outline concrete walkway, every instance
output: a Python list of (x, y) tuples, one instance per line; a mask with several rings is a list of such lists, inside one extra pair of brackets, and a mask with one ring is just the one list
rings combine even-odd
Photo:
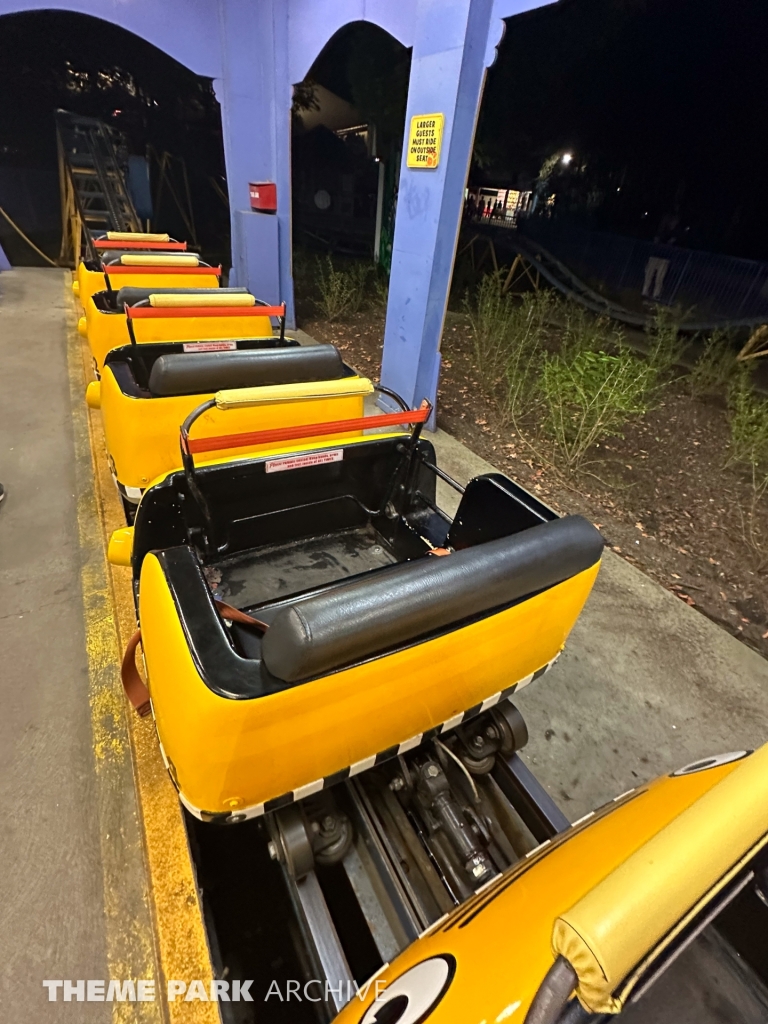
[[(572, 820), (643, 781), (709, 754), (753, 747), (768, 742), (768, 662), (608, 549), (596, 585), (558, 664), (540, 682), (522, 691), (517, 702), (527, 721), (531, 738), (525, 756), (539, 777)], [(463, 485), (473, 476), (494, 468), (442, 430), (428, 436), (436, 446), (439, 466)], [(438, 503), (452, 515), (460, 495), (439, 482)]]
[[(0, 478), (8, 490), (0, 515), (0, 818), (0, 1020), (88, 1024), (113, 1021), (112, 1003), (48, 1001), (43, 979), (95, 979), (152, 977), (155, 972), (142, 850), (130, 757), (118, 727), (110, 731), (111, 750), (100, 747), (95, 729), (100, 723), (96, 700), (103, 695), (94, 676), (94, 657), (114, 687), (116, 653), (94, 645), (88, 634), (81, 579), (104, 579), (103, 551), (93, 508), (90, 453), (78, 448), (78, 421), (73, 419), (67, 348), (68, 272), (28, 268), (0, 273)], [(108, 596), (89, 586), (90, 611), (108, 625), (111, 621)], [(137, 1021), (153, 1021), (156, 1009), (124, 1005)], [(77, 379), (77, 409), (82, 409), (82, 375)]]

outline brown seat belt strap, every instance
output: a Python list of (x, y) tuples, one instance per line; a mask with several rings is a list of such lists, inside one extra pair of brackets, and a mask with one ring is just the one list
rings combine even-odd
[(141, 640), (141, 630), (137, 629), (133, 634), (127, 644), (121, 667), (121, 680), (127, 698), (140, 717), (145, 717), (151, 711), (150, 695), (146, 685), (140, 675), (135, 660), (136, 650)]
[(255, 626), (266, 632), (268, 628), (268, 624), (247, 614), (232, 606), (218, 599), (215, 599), (215, 604), (222, 618), (238, 623)]
[[(140, 717), (145, 717), (151, 711), (150, 695), (148, 689), (137, 668), (135, 657), (137, 648), (141, 640), (141, 630), (137, 629), (131, 637), (126, 647), (121, 667), (121, 681), (127, 698)], [(215, 604), (222, 618), (243, 624), (255, 626), (264, 631), (268, 630), (268, 624), (249, 615), (232, 606), (216, 599)]]

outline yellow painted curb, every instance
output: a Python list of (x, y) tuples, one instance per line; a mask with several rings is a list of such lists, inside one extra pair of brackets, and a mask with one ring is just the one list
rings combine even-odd
[(78, 516), (81, 551), (90, 551), (82, 572), (83, 605), (90, 675), (94, 753), (98, 776), (104, 780), (111, 769), (131, 760), (138, 804), (138, 841), (144, 844), (146, 920), (138, 921), (126, 898), (123, 848), (131, 843), (131, 836), (112, 836), (108, 819), (100, 813), (109, 971), (112, 979), (156, 978), (156, 1002), (113, 1003), (113, 1024), (221, 1024), (217, 1003), (175, 1001), (167, 1004), (165, 994), (167, 980), (202, 980), (206, 989), (213, 973), (180, 803), (162, 762), (153, 720), (134, 717), (125, 701), (119, 677), (120, 655), (135, 627), (130, 568), (109, 565), (105, 557), (111, 532), (126, 525), (122, 505), (110, 474), (99, 410), (85, 407), (83, 388), (92, 378), (92, 362), (86, 343), (79, 337), (72, 293), (67, 289), (72, 311), (67, 343), (77, 461), (91, 463), (92, 487), (79, 493)]

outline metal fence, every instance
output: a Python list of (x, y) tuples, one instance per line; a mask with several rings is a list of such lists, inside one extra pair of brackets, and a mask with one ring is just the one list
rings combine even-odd
[(543, 247), (596, 290), (630, 308), (642, 309), (643, 299), (679, 309), (686, 320), (705, 320), (713, 322), (768, 322), (768, 264), (716, 254), (638, 240), (612, 233), (582, 229), (563, 221), (532, 217), (520, 219), (517, 230)]

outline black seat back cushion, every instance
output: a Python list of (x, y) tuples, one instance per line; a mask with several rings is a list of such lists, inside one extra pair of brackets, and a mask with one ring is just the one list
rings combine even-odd
[(143, 287), (123, 286), (116, 292), (115, 299), (118, 307), (121, 311), (124, 305), (132, 306), (140, 302), (147, 301), (152, 294), (187, 294), (208, 293), (212, 292), (216, 295), (225, 294), (239, 294), (248, 293), (248, 289), (244, 287), (220, 288), (216, 289), (195, 287), (183, 288), (171, 288), (157, 287), (147, 288)]
[(154, 397), (165, 397), (207, 393), (227, 389), (341, 379), (345, 374), (344, 364), (337, 349), (332, 344), (279, 349), (249, 350), (203, 353), (185, 353), (162, 355), (154, 362), (149, 379), (149, 390)]
[(263, 638), (262, 655), (265, 666), (276, 678), (295, 683), (331, 671), (497, 607), (501, 607), (563, 581), (594, 565), (602, 555), (603, 541), (597, 529), (581, 516), (569, 516), (445, 556), (431, 556), (378, 572), (371, 576), (302, 600), (280, 610)]

